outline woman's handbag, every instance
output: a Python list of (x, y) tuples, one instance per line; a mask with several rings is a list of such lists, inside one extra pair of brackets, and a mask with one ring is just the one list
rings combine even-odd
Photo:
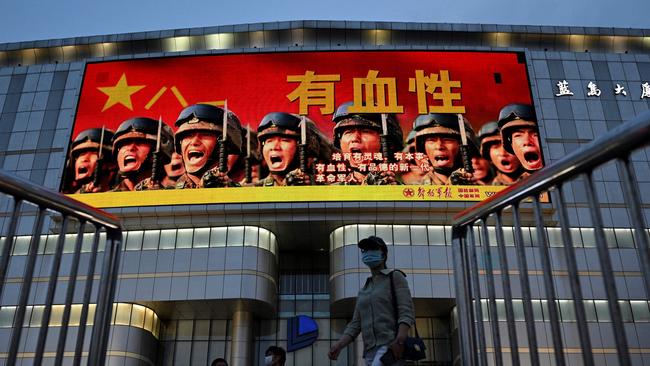
[[(427, 357), (425, 352), (426, 348), (424, 342), (420, 337), (416, 326), (414, 323), (415, 333), (416, 337), (407, 337), (404, 343), (404, 347), (403, 358), (407, 360), (418, 361)], [(389, 275), (390, 282), (391, 288), (392, 299), (396, 322), (399, 318), (397, 301), (394, 283), (393, 280), (393, 275), (394, 271), (391, 271)], [(399, 327), (399, 324), (396, 325)]]

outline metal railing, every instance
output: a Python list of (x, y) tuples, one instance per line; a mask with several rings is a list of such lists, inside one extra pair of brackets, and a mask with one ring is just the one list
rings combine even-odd
[[(24, 179), (0, 171), (0, 193), (4, 194), (2, 202), (8, 204), (8, 210), (4, 211), (4, 229), (0, 257), (0, 300), (5, 295), (9, 282), (21, 284), (17, 299), (4, 299), (3, 303), (15, 304), (11, 334), (7, 349), (1, 351), (6, 357), (4, 364), (13, 365), (20, 359), (30, 358), (34, 366), (42, 365), (44, 356), (54, 357), (53, 365), (60, 366), (64, 361), (64, 357), (70, 357), (67, 351), (73, 347), (65, 343), (75, 341), (72, 364), (76, 366), (86, 359), (88, 365), (101, 365), (105, 363), (111, 315), (122, 243), (121, 223), (117, 218), (58, 193), (44, 188)], [(11, 267), (16, 239), (24, 220), (30, 223), (32, 218), (33, 222), (28, 253), (24, 260), (24, 269), (20, 278), (8, 278), (8, 271)], [(35, 348), (31, 349), (24, 330), (25, 322), (35, 322), (26, 318), (28, 304), (44, 306)], [(48, 341), (48, 334), (53, 328), (49, 326), (57, 287), (67, 280), (63, 304), (59, 301), (58, 305), (64, 305), (57, 337)], [(66, 233), (76, 231), (73, 253), (69, 270), (64, 277), (60, 272)], [(81, 296), (81, 310), (78, 323), (75, 318), (74, 325), (77, 329), (76, 336), (69, 334), (72, 303), (80, 296), (75, 288), (78, 281), (84, 284)], [(50, 226), (58, 233), (53, 253), (42, 253), (44, 232)], [(96, 306), (89, 345), (85, 343), (91, 297), (96, 291)], [(46, 295), (38, 302), (34, 301), (35, 281), (47, 281)], [(82, 248), (84, 232), (89, 230), (94, 232), (91, 248)], [(36, 263), (42, 263), (40, 270), (49, 276), (34, 279), (38, 269)], [(101, 254), (100, 239), (106, 232), (106, 243)], [(81, 273), (81, 262), (88, 267), (86, 273)], [(49, 262), (49, 271), (42, 266)], [(96, 270), (100, 275), (97, 281)], [(41, 256), (42, 262), (36, 261)]]
[[(550, 362), (560, 366), (567, 364), (568, 355), (582, 358), (582, 364), (595, 365), (595, 356), (583, 298), (583, 288), (576, 253), (569, 228), (569, 216), (563, 188), (570, 184), (577, 188), (584, 179), (584, 195), (594, 231), (597, 257), (610, 316), (615, 349), (609, 352), (622, 365), (631, 365), (630, 350), (619, 304), (615, 276), (604, 231), (603, 219), (593, 176), (603, 164), (614, 161), (618, 168), (625, 204), (617, 206), (626, 208), (629, 214), (645, 289), (645, 299), (650, 298), (650, 252), (648, 246), (648, 235), (642, 209), (639, 191), (631, 159), (632, 151), (650, 144), (650, 113), (644, 113), (519, 183), (459, 214), (454, 218), (453, 239), (454, 268), (460, 339), (459, 357), (461, 365), (513, 364), (530, 364), (523, 357), (529, 358), (532, 365)], [(556, 286), (559, 267), (557, 258), (563, 256), (566, 263), (562, 271), (568, 285), (569, 300), (573, 300), (576, 332), (567, 332), (566, 325), (561, 323), (557, 305), (559, 298)], [(550, 215), (560, 225), (562, 249), (552, 258), (549, 239), (545, 234), (544, 225)], [(535, 289), (538, 295), (547, 300), (546, 323), (536, 326), (532, 301), (531, 280), (533, 276), (539, 286)], [(524, 219), (533, 220), (537, 230), (537, 247), (525, 246), (521, 228)], [(513, 302), (514, 295), (522, 300), (525, 331), (516, 326)], [(513, 248), (507, 248), (504, 237), (504, 224), (506, 220), (513, 226)], [(552, 339), (552, 347), (540, 347), (538, 336), (545, 334)], [(551, 203), (546, 203), (539, 197), (545, 192), (551, 192)], [(579, 339), (579, 350), (566, 344), (574, 341), (577, 332)], [(497, 314), (497, 302), (504, 302), (505, 314)], [(488, 232), (488, 225), (494, 225), (494, 236)], [(541, 352), (547, 353), (546, 361), (540, 361)], [(520, 282), (516, 285), (510, 280), (518, 277)], [(503, 359), (508, 352), (510, 360)]]

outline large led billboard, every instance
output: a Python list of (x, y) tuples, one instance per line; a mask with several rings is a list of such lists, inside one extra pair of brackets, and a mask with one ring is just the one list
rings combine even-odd
[(88, 63), (85, 71), (61, 191), (98, 207), (245, 202), (380, 201), (479, 201), (544, 167), (524, 54), (512, 52), (413, 51), (342, 51), (338, 52), (293, 52), (189, 56)]

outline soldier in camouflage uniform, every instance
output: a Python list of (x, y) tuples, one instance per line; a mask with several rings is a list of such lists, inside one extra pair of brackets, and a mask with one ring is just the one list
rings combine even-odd
[(516, 156), (506, 151), (503, 146), (500, 133), (497, 122), (488, 122), (482, 126), (479, 132), (480, 150), (482, 156), (486, 159), (490, 160), (493, 166), (496, 170), (496, 174), (490, 185), (510, 185), (515, 183), (523, 171), (520, 163)]
[(262, 156), (270, 174), (258, 182), (256, 186), (278, 186), (309, 185), (313, 184), (312, 167), (316, 162), (325, 162), (330, 158), (333, 151), (331, 144), (310, 119), (305, 118), (306, 128), (306, 145), (307, 171), (302, 171), (300, 167), (299, 146), (301, 142), (301, 116), (282, 112), (274, 112), (266, 115), (260, 123), (257, 132), (258, 141), (261, 146)]
[[(215, 106), (204, 104), (195, 104), (182, 110), (175, 124), (177, 128), (175, 136), (175, 151), (182, 156), (185, 172), (176, 182), (176, 189), (194, 188), (225, 187), (240, 186), (229, 177), (230, 169), (237, 159), (230, 159), (230, 165), (225, 173), (219, 171), (219, 144), (223, 134), (223, 121), (224, 109)], [(241, 135), (241, 125), (236, 115), (228, 111), (227, 124), (227, 137), (225, 149), (227, 155), (239, 155), (241, 151), (242, 140)]]
[[(104, 129), (104, 133), (103, 142), (101, 136), (102, 132), (102, 128), (92, 128), (80, 132), (72, 143), (66, 171), (66, 179), (69, 183), (64, 184), (64, 193), (83, 193), (108, 191), (114, 182), (116, 174), (116, 170), (115, 163), (112, 157), (112, 151), (111, 143), (114, 133), (112, 130)], [(99, 186), (95, 187), (93, 181), (97, 173), (99, 176)], [(100, 143), (101, 143), (102, 156), (101, 163), (99, 160)], [(99, 167), (99, 172), (95, 172)]]
[[(426, 154), (433, 169), (424, 178), (421, 184), (442, 185), (473, 185), (472, 174), (465, 171), (460, 151), (461, 137), (457, 114), (433, 113), (417, 117), (413, 124), (416, 132), (416, 150)], [(468, 121), (464, 120), (466, 133), (471, 155), (477, 155), (477, 149), (473, 130)]]
[[(156, 146), (159, 121), (144, 117), (137, 117), (125, 121), (120, 125), (113, 138), (113, 155), (116, 158), (119, 172), (119, 181), (117, 186), (113, 188), (113, 191), (132, 191), (144, 180), (151, 177)], [(169, 162), (171, 153), (172, 133), (170, 128), (163, 124), (163, 128), (161, 132), (161, 154), (155, 158), (160, 160), (159, 164), (165, 164)]]
[[(363, 113), (349, 112), (354, 102), (347, 102), (340, 105), (336, 110), (333, 120), (336, 124), (334, 128), (334, 146), (339, 149), (342, 153), (351, 155), (369, 153), (381, 153), (382, 113)], [(351, 172), (344, 184), (382, 185), (400, 184), (394, 172), (386, 171), (371, 172), (361, 171), (360, 167), (374, 161), (351, 159), (346, 162)], [(388, 157), (382, 157), (392, 162), (395, 153), (401, 151), (403, 147), (403, 133), (395, 114), (386, 114), (387, 129)]]

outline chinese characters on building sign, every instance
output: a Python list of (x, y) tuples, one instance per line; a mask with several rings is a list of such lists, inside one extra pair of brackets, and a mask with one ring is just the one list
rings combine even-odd
[[(558, 97), (567, 96), (573, 96), (574, 94), (571, 90), (568, 80), (561, 80), (556, 83), (557, 88), (558, 92), (554, 95)], [(586, 87), (587, 93), (587, 97), (601, 97), (602, 91), (596, 83), (590, 80)], [(650, 98), (650, 82), (645, 82), (640, 85), (640, 99)], [(628, 94), (625, 86), (619, 83), (615, 83), (615, 86), (612, 86), (612, 90), (614, 95), (618, 95), (627, 96)]]

